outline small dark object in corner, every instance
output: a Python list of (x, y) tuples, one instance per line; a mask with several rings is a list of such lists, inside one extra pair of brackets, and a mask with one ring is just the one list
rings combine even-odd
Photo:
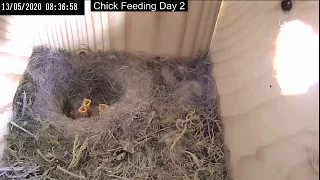
[(291, 0), (282, 0), (281, 6), (283, 11), (290, 11), (292, 8), (292, 4)]

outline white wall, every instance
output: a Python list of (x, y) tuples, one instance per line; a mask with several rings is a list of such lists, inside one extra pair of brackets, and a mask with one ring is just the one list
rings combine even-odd
[[(281, 1), (224, 1), (221, 7), (211, 46), (214, 68), (213, 70), (220, 96), (220, 108), (225, 130), (226, 142), (231, 152), (231, 159), (230, 166), (235, 180), (314, 180), (319, 178), (318, 162), (319, 158), (319, 88), (317, 84), (310, 88), (306, 94), (294, 94), (289, 95), (280, 88), (276, 75), (281, 75), (282, 89), (285, 85), (291, 88), (301, 86), (310, 79), (310, 71), (317, 70), (315, 74), (319, 77), (319, 68), (319, 49), (312, 50), (312, 40), (305, 41), (307, 37), (298, 38), (299, 35), (303, 34), (302, 30), (296, 29), (290, 32), (294, 34), (289, 40), (285, 41), (291, 50), (281, 49), (277, 40), (281, 25), (292, 20), (298, 20), (314, 28), (315, 35), (319, 33), (319, 1), (293, 1), (293, 9), (287, 13), (282, 12), (280, 5)], [(282, 39), (286, 37), (289, 33), (282, 31)], [(274, 70), (274, 62), (279, 68), (278, 72)], [(310, 163), (309, 158), (317, 161), (317, 163)], [(308, 67), (308, 63), (315, 64)], [(317, 36), (313, 40), (319, 40)], [(319, 41), (315, 43), (319, 45)]]

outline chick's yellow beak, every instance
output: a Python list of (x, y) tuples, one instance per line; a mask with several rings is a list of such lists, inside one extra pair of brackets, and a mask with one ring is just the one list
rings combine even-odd
[(99, 110), (100, 112), (106, 110), (109, 106), (106, 104), (99, 104)]
[(88, 108), (89, 107), (90, 107), (92, 101), (90, 99), (84, 98), (83, 103), (82, 105)]
[(87, 107), (83, 105), (78, 109), (78, 112), (83, 113), (87, 113)]

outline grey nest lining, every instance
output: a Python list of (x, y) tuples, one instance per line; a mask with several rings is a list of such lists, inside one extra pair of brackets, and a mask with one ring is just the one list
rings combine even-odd
[[(178, 58), (143, 57), (117, 52), (101, 52), (97, 53), (89, 52), (84, 54), (72, 55), (62, 50), (53, 51), (45, 47), (39, 47), (34, 49), (25, 73), (16, 92), (13, 104), (14, 119), (10, 126), (10, 131), (6, 138), (6, 148), (3, 160), (6, 165), (15, 169), (1, 174), (3, 179), (119, 179), (128, 180), (135, 179), (142, 180), (146, 179), (167, 180), (188, 179), (225, 180), (229, 179), (226, 168), (227, 155), (224, 147), (223, 128), (218, 113), (218, 104), (214, 81), (211, 74), (212, 66), (207, 53), (199, 53), (196, 57), (188, 59)], [(83, 117), (76, 119), (71, 119), (71, 112), (79, 108), (84, 98), (90, 98), (94, 106), (100, 103), (108, 104), (110, 107), (97, 116)]]

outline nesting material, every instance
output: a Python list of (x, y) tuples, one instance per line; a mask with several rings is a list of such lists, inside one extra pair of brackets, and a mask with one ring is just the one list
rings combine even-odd
[[(52, 51), (44, 47), (34, 49), (24, 76), (16, 93), (13, 105), (15, 126), (10, 125), (10, 132), (6, 138), (7, 146), (3, 160), (8, 167), (21, 168), (18, 170), (5, 172), (0, 176), (6, 179), (10, 178), (55, 179), (111, 179), (168, 180), (189, 179), (224, 180), (229, 179), (226, 170), (226, 153), (224, 149), (223, 129), (217, 110), (218, 104), (215, 86), (211, 73), (211, 64), (207, 54), (199, 53), (195, 58), (187, 59), (174, 58), (170, 59), (133, 56), (125, 53), (110, 52), (106, 53), (89, 53), (77, 55), (71, 55), (63, 51)], [(88, 104), (91, 105), (92, 113), (98, 113), (87, 118)], [(27, 95), (23, 103), (23, 91)], [(82, 101), (87, 97), (90, 101)]]

